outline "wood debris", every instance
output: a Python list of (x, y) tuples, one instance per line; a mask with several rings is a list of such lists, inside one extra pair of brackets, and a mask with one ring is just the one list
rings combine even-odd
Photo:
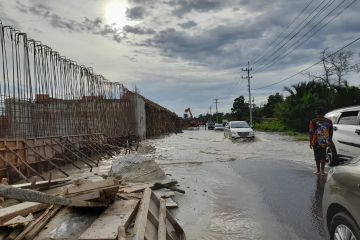
[[(168, 190), (176, 186), (177, 182), (172, 180), (159, 183), (141, 184), (130, 186), (124, 186), (115, 179), (111, 178), (92, 182), (88, 180), (77, 180), (71, 182), (69, 178), (51, 180), (51, 183), (45, 181), (13, 185), (0, 184), (0, 197), (10, 200), (15, 199), (22, 202), (0, 209), (0, 227), (1, 239), (22, 240), (37, 240), (40, 234), (50, 233), (49, 227), (56, 227), (60, 224), (50, 224), (65, 210), (77, 213), (78, 209), (92, 208), (88, 211), (100, 212), (90, 223), (81, 229), (76, 229), (76, 239), (87, 240), (99, 240), (156, 239), (185, 239), (185, 233), (166, 208), (177, 207), (176, 203), (170, 198), (176, 195), (173, 190)], [(41, 189), (59, 185), (68, 184), (52, 190), (52, 194), (41, 192), (33, 189)], [(152, 192), (151, 188), (157, 189)], [(101, 208), (105, 210), (95, 210)]]
[(1, 227), (9, 226), (24, 225), (25, 225), (30, 222), (34, 220), (34, 218), (32, 214), (31, 213), (26, 217), (18, 216), (12, 219), (1, 225)]
[(39, 203), (33, 202), (24, 202), (12, 206), (0, 209), (0, 225), (1, 225), (17, 216), (27, 216), (28, 214), (37, 212), (45, 209), (49, 206), (46, 204)]
[(152, 192), (150, 188), (146, 188), (137, 215), (135, 223), (134, 232), (134, 240), (140, 240), (147, 239), (151, 240), (156, 239), (175, 239), (184, 240), (186, 239), (184, 231), (172, 216), (166, 208), (166, 204), (164, 199), (160, 199)]
[(139, 202), (139, 200), (128, 200), (124, 201), (117, 201), (110, 205), (93, 223), (78, 239), (85, 240), (96, 240), (94, 239), (103, 240), (107, 240), (116, 239), (118, 235), (118, 230), (119, 228), (123, 229), (127, 229), (129, 225), (131, 220), (135, 214), (135, 212)]

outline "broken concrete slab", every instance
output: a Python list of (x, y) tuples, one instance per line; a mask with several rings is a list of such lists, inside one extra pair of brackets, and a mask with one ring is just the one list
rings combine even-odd
[(109, 175), (117, 178), (120, 178), (129, 182), (148, 182), (155, 181), (166, 177), (164, 172), (155, 161), (143, 155), (137, 154), (129, 154), (124, 156), (120, 156), (114, 160), (112, 166), (110, 170)]

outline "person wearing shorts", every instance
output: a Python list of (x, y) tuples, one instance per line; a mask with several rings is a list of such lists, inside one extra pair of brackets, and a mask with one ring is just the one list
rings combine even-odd
[(322, 109), (318, 109), (316, 112), (316, 118), (310, 121), (309, 126), (310, 148), (313, 149), (316, 165), (316, 170), (315, 174), (323, 176), (327, 174), (324, 172), (326, 160), (326, 151), (327, 147), (331, 144), (333, 132), (333, 126), (331, 120), (324, 117), (325, 111)]

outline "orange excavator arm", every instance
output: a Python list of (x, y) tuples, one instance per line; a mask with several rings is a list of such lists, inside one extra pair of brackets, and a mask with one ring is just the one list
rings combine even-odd
[(190, 108), (185, 109), (185, 112), (188, 112), (190, 116), (190, 118), (193, 118), (192, 112), (191, 112)]

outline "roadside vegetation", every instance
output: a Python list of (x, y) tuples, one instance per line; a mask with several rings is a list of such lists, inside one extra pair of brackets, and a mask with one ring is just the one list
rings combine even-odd
[(275, 119), (266, 119), (260, 122), (255, 123), (253, 128), (258, 131), (271, 132), (281, 133), (282, 134), (294, 137), (295, 140), (300, 141), (308, 141), (309, 137), (307, 133), (298, 132), (290, 129), (290, 128), (285, 125), (278, 119), (274, 118)]
[[(254, 106), (253, 112), (254, 120), (254, 128), (257, 130), (271, 132), (278, 132), (293, 136), (300, 140), (307, 139), (307, 130), (309, 121), (315, 117), (315, 111), (320, 107), (328, 111), (339, 108), (357, 105), (360, 105), (360, 90), (359, 86), (350, 86), (345, 78), (347, 74), (360, 72), (360, 68), (358, 64), (352, 64), (353, 52), (349, 51), (343, 51), (335, 54), (328, 52), (326, 49), (321, 52), (320, 57), (322, 68), (322, 72), (318, 73), (308, 73), (303, 76), (309, 79), (284, 88), (285, 96), (281, 94), (277, 93), (268, 97), (267, 103), (262, 106)], [(229, 114), (218, 113), (218, 117), (221, 121), (224, 119), (229, 120), (245, 120), (249, 121), (249, 105), (244, 96), (240, 96), (234, 100), (233, 105)], [(216, 114), (210, 115), (210, 114), (198, 116), (200, 121), (216, 120)]]

